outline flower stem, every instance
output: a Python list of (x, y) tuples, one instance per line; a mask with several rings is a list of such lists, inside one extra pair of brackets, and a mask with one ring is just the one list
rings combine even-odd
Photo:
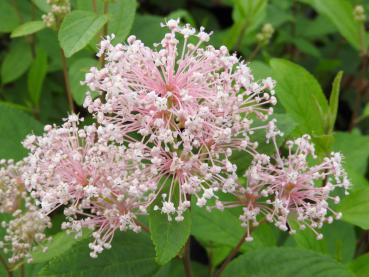
[(25, 267), (23, 263), (20, 268), (20, 275), (21, 277), (25, 277)]
[[(104, 0), (104, 12), (103, 10), (104, 15), (107, 15), (109, 11), (109, 2), (108, 0)], [(104, 26), (103, 28), (102, 37), (106, 37), (108, 32), (108, 21)], [(100, 61), (101, 66), (102, 68), (105, 64), (105, 56), (106, 55), (102, 54), (99, 61)]]
[(97, 5), (96, 0), (92, 0), (93, 11), (96, 13), (97, 13)]
[(191, 261), (190, 256), (190, 239), (189, 237), (185, 245), (184, 249), (184, 253), (183, 258), (182, 257), (185, 273), (187, 277), (192, 277)]
[(8, 277), (13, 277), (13, 272), (11, 272), (7, 264), (2, 256), (0, 254), (0, 262), (4, 267), (7, 273)]
[(63, 67), (64, 81), (67, 98), (68, 102), (71, 112), (74, 112), (74, 106), (71, 89), (70, 86), (70, 82), (68, 72), (68, 68), (67, 61), (63, 50), (61, 47), (61, 56)]
[(215, 272), (214, 277), (219, 277), (234, 257), (236, 256), (244, 242), (245, 242), (245, 240), (248, 235), (247, 229), (246, 231), (238, 243), (235, 247), (227, 257), (219, 269)]
[(362, 100), (363, 93), (365, 92), (365, 85), (363, 84), (365, 81), (365, 77), (368, 65), (368, 57), (365, 53), (361, 55), (361, 63), (360, 68), (359, 79), (357, 80), (356, 93), (356, 94), (353, 111), (349, 127), (349, 131), (351, 132), (354, 127), (355, 127), (357, 123), (357, 119), (359, 116)]
[(18, 5), (17, 0), (13, 0), (12, 3), (13, 1), (13, 6), (15, 10), (20, 23), (21, 25), (24, 21), (24, 19), (21, 13)]
[(246, 20), (243, 24), (241, 28), (240, 33), (238, 37), (237, 41), (234, 48), (237, 51), (239, 51), (245, 34), (248, 27), (248, 21)]

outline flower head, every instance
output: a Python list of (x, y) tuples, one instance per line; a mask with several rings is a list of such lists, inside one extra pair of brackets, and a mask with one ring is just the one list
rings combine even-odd
[[(12, 214), (13, 218), (9, 221), (1, 221), (1, 227), (5, 229), (6, 233), (2, 241), (0, 241), (0, 249), (6, 254), (10, 253), (11, 255), (8, 260), (10, 264), (15, 264), (24, 260), (29, 263), (32, 262), (32, 257), (31, 252), (35, 249), (42, 243), (51, 239), (46, 236), (45, 231), (46, 229), (51, 227), (51, 219), (34, 204), (32, 199), (26, 196), (25, 207), (25, 211), (18, 209)], [(47, 247), (44, 247), (43, 251), (47, 251)]]
[(21, 176), (21, 171), (20, 173), (22, 167), (23, 161), (18, 162), (14, 162), (14, 160), (6, 160), (2, 159), (4, 160), (0, 160), (0, 213), (9, 213), (15, 211), (18, 207), (19, 202), (20, 198), (24, 196), (25, 190)]
[[(181, 27), (178, 20), (170, 20), (164, 25), (169, 31), (160, 43), (155, 45), (154, 51), (133, 36), (128, 37), (127, 44), (111, 45), (111, 35), (101, 42), (99, 57), (104, 53), (106, 64), (102, 69), (92, 68), (86, 76), (85, 82), (92, 91), (97, 91), (104, 96), (104, 101), (87, 96), (84, 104), (103, 126), (110, 130), (110, 137), (118, 143), (129, 142), (132, 147), (136, 147), (146, 165), (146, 171), (157, 183), (158, 193), (163, 199), (161, 207), (155, 207), (170, 216), (176, 214), (176, 220), (183, 220), (183, 211), (189, 207), (188, 196), (195, 195), (199, 206), (205, 205), (208, 199), (215, 197), (215, 192), (219, 190), (228, 191), (234, 190), (236, 185), (236, 166), (228, 160), (234, 149), (254, 154), (258, 143), (251, 139), (255, 130), (266, 128), (266, 121), (273, 110), (271, 106), (275, 104), (274, 83), (270, 78), (256, 83), (248, 66), (235, 55), (230, 55), (225, 45), (217, 49), (207, 44), (211, 34), (206, 33), (202, 27), (198, 32), (188, 24)], [(174, 203), (173, 194), (177, 194), (179, 199), (178, 203)]]
[(81, 120), (75, 115), (71, 115), (61, 127), (55, 126), (45, 126), (46, 133), (42, 136), (38, 137), (33, 136), (26, 139), (24, 144), (31, 152), (27, 159), (27, 166), (23, 175), (26, 185), (34, 197), (39, 200), (44, 211), (49, 213), (59, 207), (64, 206), (64, 213), (67, 218), (62, 227), (73, 231), (80, 235), (83, 227), (94, 229), (93, 236), (95, 240), (90, 246), (91, 250), (91, 256), (96, 257), (104, 248), (108, 248), (116, 230), (124, 231), (128, 229), (139, 231), (140, 227), (136, 222), (136, 215), (146, 213), (146, 209), (149, 204), (151, 190), (155, 189), (155, 184), (147, 180), (146, 176), (142, 174), (141, 168), (145, 165), (140, 164), (134, 153), (127, 151), (126, 146), (109, 143), (105, 137), (107, 133), (102, 126), (98, 128), (94, 125), (79, 127)]
[(229, 203), (217, 203), (221, 208), (239, 206), (243, 206), (243, 213), (240, 217), (243, 226), (248, 229), (259, 224), (260, 218), (264, 217), (267, 221), (272, 222), (280, 229), (292, 233), (296, 232), (288, 222), (290, 218), (295, 218), (299, 225), (300, 229), (310, 228), (316, 235), (318, 239), (322, 238), (322, 234), (318, 232), (325, 222), (331, 223), (334, 217), (338, 219), (342, 216), (330, 208), (330, 202), (338, 203), (341, 199), (333, 194), (336, 188), (343, 188), (347, 193), (350, 183), (341, 164), (342, 156), (338, 153), (332, 153), (319, 164), (310, 166), (309, 159), (316, 160), (314, 145), (310, 141), (310, 137), (306, 135), (293, 141), (287, 141), (288, 154), (286, 158), (282, 157), (276, 146), (276, 156), (272, 159), (265, 155), (256, 155), (252, 164), (246, 173), (248, 184), (246, 188), (240, 187), (236, 194), (238, 201)]

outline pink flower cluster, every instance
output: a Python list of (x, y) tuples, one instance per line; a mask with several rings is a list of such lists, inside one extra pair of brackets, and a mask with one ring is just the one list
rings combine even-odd
[[(297, 221), (300, 229), (310, 228), (319, 240), (324, 236), (319, 231), (325, 222), (331, 223), (334, 216), (337, 220), (343, 215), (332, 210), (329, 206), (329, 200), (337, 204), (341, 201), (338, 195), (332, 196), (336, 188), (343, 188), (347, 195), (350, 184), (346, 174), (341, 165), (342, 157), (339, 153), (332, 153), (317, 165), (310, 166), (309, 161), (317, 159), (314, 146), (311, 142), (310, 136), (306, 135), (293, 141), (287, 141), (288, 157), (282, 157), (277, 146), (275, 157), (272, 158), (263, 154), (256, 155), (250, 167), (245, 174), (248, 181), (247, 187), (240, 187), (234, 194), (238, 200), (223, 203), (219, 201), (216, 206), (220, 209), (243, 206), (243, 213), (240, 217), (243, 227), (247, 228), (248, 232), (247, 240), (252, 240), (251, 228), (258, 226), (261, 218), (273, 223), (280, 229), (294, 234), (296, 231), (288, 221), (291, 217)], [(276, 147), (275, 137), (272, 138)]]
[[(0, 239), (0, 251), (4, 253), (8, 258), (9, 263), (15, 265), (16, 263), (21, 262), (25, 259), (28, 263), (32, 261), (32, 257), (31, 252), (42, 244), (50, 239), (45, 234), (45, 230), (51, 227), (51, 220), (36, 204), (34, 199), (27, 194), (21, 174), (25, 166), (24, 160), (16, 163), (12, 160), (0, 160), (0, 213), (10, 213), (10, 221), (4, 220), (0, 222), (0, 226), (5, 229), (5, 233), (4, 237)], [(43, 251), (48, 250), (44, 244)], [(21, 206), (25, 206), (23, 210)]]
[[(267, 126), (267, 118), (273, 111), (272, 105), (276, 104), (274, 93), (274, 83), (270, 78), (256, 83), (248, 66), (237, 58), (235, 54), (231, 55), (225, 46), (217, 49), (210, 45), (204, 46), (211, 36), (202, 29), (198, 32), (189, 25), (180, 26), (178, 20), (169, 20), (165, 25), (170, 31), (153, 50), (132, 36), (128, 38), (128, 44), (111, 45), (109, 37), (101, 42), (99, 56), (103, 54), (107, 62), (102, 69), (93, 68), (86, 76), (85, 84), (93, 91), (98, 91), (103, 97), (105, 101), (87, 96), (84, 105), (111, 134), (111, 139), (118, 143), (129, 142), (143, 154), (142, 159), (146, 166), (144, 175), (151, 175), (157, 186), (157, 194), (161, 194), (163, 198), (162, 205), (154, 207), (172, 219), (172, 214), (178, 222), (183, 220), (183, 213), (190, 205), (189, 197), (193, 195), (197, 200), (197, 205), (204, 206), (215, 194), (219, 190), (226, 192), (234, 191), (237, 185), (236, 166), (229, 159), (235, 149), (254, 155), (258, 143), (251, 138), (254, 132)], [(173, 199), (175, 194), (179, 195), (178, 203)]]
[[(243, 213), (240, 217), (242, 225), (249, 231), (264, 218), (284, 230), (288, 229), (288, 219), (295, 214), (301, 228), (319, 229), (325, 221), (332, 222), (332, 213), (336, 218), (341, 215), (329, 209), (329, 201), (339, 202), (339, 198), (330, 196), (336, 187), (348, 188), (349, 182), (341, 166), (341, 156), (334, 153), (317, 165), (310, 166), (307, 160), (309, 156), (315, 157), (314, 148), (307, 136), (287, 143), (289, 155), (282, 159), (277, 146), (275, 159), (258, 152), (255, 132), (264, 132), (266, 141), (270, 140), (276, 145), (276, 136), (281, 134), (271, 116), (276, 102), (274, 95), (274, 81), (270, 78), (256, 82), (246, 63), (223, 47), (216, 49), (208, 43), (210, 36), (202, 27), (198, 32), (189, 25), (179, 26), (179, 20), (170, 20), (163, 26), (169, 29), (162, 41), (151, 49), (133, 36), (129, 37), (126, 44), (111, 45), (112, 35), (102, 41), (98, 55), (105, 58), (105, 66), (100, 69), (92, 68), (83, 82), (94, 92), (101, 94), (95, 99), (89, 94), (86, 98), (84, 105), (97, 120), (97, 124), (83, 125), (83, 118), (73, 114), (68, 117), (61, 126), (46, 126), (42, 136), (29, 135), (23, 144), (31, 152), (22, 162), (22, 182), (40, 207), (43, 214), (48, 214), (58, 208), (63, 208), (66, 219), (61, 227), (80, 236), (84, 228), (92, 229), (91, 257), (95, 257), (105, 249), (110, 247), (115, 232), (129, 230), (139, 232), (142, 227), (138, 217), (152, 211), (164, 213), (169, 220), (182, 221), (193, 200), (196, 206), (223, 209), (227, 207), (243, 207)], [(235, 151), (254, 157), (252, 164), (246, 173), (247, 186), (241, 185), (237, 173), (237, 165), (231, 160)], [(236, 200), (227, 202), (220, 195), (225, 193), (233, 195)], [(252, 240), (251, 233), (246, 240)]]
[(66, 220), (61, 227), (74, 232), (80, 236), (84, 227), (93, 229), (94, 242), (90, 244), (91, 254), (94, 257), (104, 249), (110, 247), (110, 243), (116, 230), (132, 230), (136, 232), (140, 231), (140, 227), (136, 222), (136, 215), (145, 214), (154, 189), (156, 184), (141, 174), (144, 166), (136, 151), (125, 146), (108, 143), (104, 128), (91, 125), (79, 128), (79, 124), (84, 120), (75, 115), (71, 115), (61, 127), (53, 126), (45, 126), (45, 135), (38, 137), (31, 135), (24, 141), (24, 145), (31, 151), (27, 161), (27, 166), (24, 170), (23, 176), (27, 189), (32, 192), (33, 197), (40, 200), (41, 206), (44, 212), (49, 213), (63, 205)]

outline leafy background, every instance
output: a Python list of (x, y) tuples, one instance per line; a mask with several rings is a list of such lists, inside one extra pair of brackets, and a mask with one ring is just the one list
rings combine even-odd
[[(307, 230), (290, 237), (270, 226), (262, 226), (256, 230), (253, 242), (242, 246), (240, 255), (228, 265), (222, 276), (369, 276), (369, 194), (368, 171), (369, 142), (368, 37), (366, 22), (358, 22), (353, 15), (355, 5), (360, 4), (369, 11), (369, 1), (350, 0), (143, 0), (138, 2), (134, 0), (72, 0), (72, 10), (57, 29), (46, 28), (40, 17), (50, 9), (45, 0), (0, 0), (0, 60), (1, 64), (0, 109), (0, 158), (21, 159), (26, 153), (20, 143), (29, 132), (40, 133), (45, 123), (58, 123), (72, 110), (88, 117), (82, 105), (86, 89), (80, 82), (90, 67), (102, 65), (95, 55), (99, 39), (106, 34), (116, 33), (115, 43), (121, 42), (132, 33), (149, 45), (159, 41), (165, 32), (159, 24), (169, 18), (178, 18), (197, 27), (203, 26), (215, 32), (210, 41), (217, 47), (224, 45), (248, 61), (257, 80), (271, 75), (277, 82), (277, 99), (276, 116), (286, 139), (306, 133), (311, 134), (321, 157), (332, 150), (345, 154), (345, 167), (353, 184), (352, 191), (335, 210), (343, 212), (343, 220), (324, 227), (324, 239), (319, 241)], [(193, 276), (206, 276), (220, 264), (243, 235), (237, 215), (231, 211), (209, 213), (194, 206), (184, 222), (169, 224), (164, 217), (154, 213), (149, 219), (150, 234), (117, 234), (111, 250), (105, 252), (95, 261), (88, 256), (88, 234), (78, 241), (59, 231), (60, 215), (53, 215), (54, 227), (50, 232), (54, 238), (46, 254), (39, 251), (34, 253), (34, 262), (15, 272), (15, 276), (168, 276), (184, 276), (182, 264), (180, 260), (186, 240), (190, 235)], [(239, 169), (245, 169), (250, 162), (242, 156), (235, 156)], [(273, 25), (274, 32), (269, 40), (259, 40), (269, 29)], [(267, 152), (272, 151), (270, 146), (261, 144), (261, 148)], [(5, 277), (6, 273), (1, 267), (0, 275)]]

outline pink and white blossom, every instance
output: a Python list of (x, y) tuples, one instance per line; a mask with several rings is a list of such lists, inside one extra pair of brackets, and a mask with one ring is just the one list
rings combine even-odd
[(44, 212), (50, 213), (59, 207), (64, 206), (64, 212), (66, 220), (61, 227), (75, 232), (77, 236), (81, 235), (84, 227), (93, 229), (94, 242), (90, 244), (91, 256), (96, 257), (104, 248), (108, 248), (116, 230), (124, 231), (129, 229), (138, 232), (141, 228), (136, 221), (136, 215), (145, 213), (150, 201), (151, 191), (155, 189), (155, 183), (147, 180), (146, 176), (142, 174), (141, 168), (145, 167), (136, 156), (123, 145), (110, 144), (104, 137), (107, 132), (101, 127), (93, 125), (81, 127), (79, 126), (83, 119), (79, 119), (77, 115), (70, 115), (62, 126), (46, 126), (44, 135), (39, 137), (33, 136), (27, 138), (24, 144), (31, 152), (27, 159), (27, 164), (23, 176), (26, 185), (34, 197), (38, 199)]
[[(112, 35), (101, 42), (99, 56), (105, 55), (106, 64), (102, 69), (92, 68), (86, 76), (85, 82), (91, 90), (99, 92), (102, 97), (93, 100), (91, 96), (87, 96), (84, 105), (109, 132), (110, 138), (118, 143), (130, 143), (132, 147), (136, 147), (146, 165), (145, 174), (149, 174), (157, 184), (157, 194), (162, 200), (162, 204), (154, 207), (167, 215), (170, 220), (173, 214), (178, 221), (183, 220), (183, 213), (190, 205), (189, 199), (191, 195), (197, 198), (197, 205), (203, 206), (212, 198), (216, 198), (216, 192), (220, 190), (227, 192), (234, 191), (237, 186), (236, 165), (231, 162), (230, 158), (234, 150), (244, 151), (246, 155), (255, 155), (258, 143), (252, 139), (255, 131), (267, 128), (269, 115), (273, 112), (272, 106), (277, 102), (274, 96), (274, 81), (269, 78), (256, 83), (248, 65), (223, 46), (217, 49), (207, 44), (211, 34), (206, 33), (202, 27), (198, 32), (188, 24), (181, 27), (178, 20), (170, 20), (164, 26), (170, 30), (160, 43), (154, 45), (154, 50), (146, 46), (134, 36), (129, 37), (126, 44), (111, 45)], [(173, 200), (175, 194), (179, 200)]]
[[(331, 223), (334, 218), (338, 219), (342, 216), (340, 212), (336, 212), (329, 206), (340, 202), (340, 198), (337, 194), (337, 188), (341, 188), (347, 193), (350, 183), (342, 166), (342, 156), (338, 153), (332, 153), (319, 162), (309, 136), (307, 135), (287, 143), (288, 153), (287, 157), (282, 156), (277, 146), (275, 157), (272, 158), (264, 154), (256, 155), (252, 164), (245, 174), (247, 178), (247, 187), (240, 187), (236, 194), (237, 201), (217, 203), (219, 209), (227, 207), (243, 207), (243, 212), (240, 218), (242, 224), (249, 232), (248, 240), (252, 240), (250, 230), (259, 224), (261, 220), (272, 222), (280, 229), (292, 233), (296, 231), (288, 220), (292, 218), (296, 220), (300, 229), (310, 228), (316, 235), (317, 239), (321, 239), (323, 234), (319, 231), (325, 223)], [(310, 161), (313, 161), (318, 164), (310, 165)], [(272, 139), (276, 145), (274, 137)]]

